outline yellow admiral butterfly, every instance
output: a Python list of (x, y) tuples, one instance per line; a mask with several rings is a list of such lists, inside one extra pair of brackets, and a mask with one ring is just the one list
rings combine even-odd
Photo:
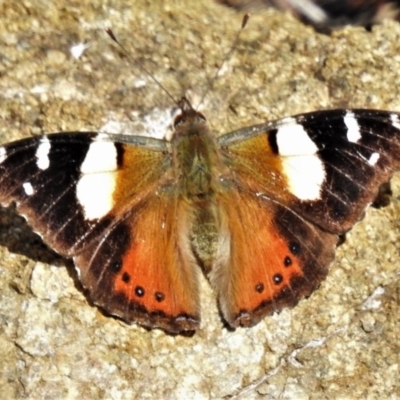
[(295, 304), (314, 290), (326, 276), (340, 235), (346, 232), (363, 216), (365, 208), (373, 201), (381, 184), (387, 182), (400, 164), (400, 113), (372, 110), (334, 110), (313, 112), (240, 129), (216, 138), (208, 129), (203, 115), (194, 109), (184, 97), (179, 103), (181, 112), (174, 122), (174, 133), (171, 141), (135, 136), (77, 132), (60, 133), (25, 139), (0, 146), (0, 202), (4, 207), (15, 201), (18, 210), (49, 246), (74, 261), (81, 281), (95, 303), (123, 320), (174, 333), (197, 330), (200, 323), (200, 306), (198, 284), (200, 269), (205, 273), (216, 293), (222, 318), (232, 327), (252, 326), (268, 315)]

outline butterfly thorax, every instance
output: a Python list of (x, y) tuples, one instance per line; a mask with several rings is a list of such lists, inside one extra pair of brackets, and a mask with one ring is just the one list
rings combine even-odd
[(210, 200), (214, 192), (216, 182), (221, 164), (219, 153), (215, 139), (207, 127), (204, 117), (199, 113), (193, 110), (186, 113), (177, 126), (171, 142), (173, 151), (173, 159), (175, 178), (177, 179), (181, 194), (188, 200), (195, 203)]

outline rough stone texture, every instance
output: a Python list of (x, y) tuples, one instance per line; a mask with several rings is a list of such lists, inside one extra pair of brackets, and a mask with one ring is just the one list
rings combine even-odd
[[(202, 327), (194, 337), (169, 336), (160, 331), (149, 331), (106, 316), (85, 298), (71, 263), (53, 254), (11, 209), (0, 211), (0, 385), (2, 398), (105, 398), (109, 399), (146, 398), (220, 398), (230, 395), (236, 398), (297, 398), (399, 398), (400, 311), (399, 244), (400, 189), (397, 177), (391, 204), (382, 210), (370, 209), (365, 219), (349, 233), (345, 244), (340, 247), (328, 278), (312, 296), (294, 308), (268, 318), (252, 329), (225, 330), (219, 319), (214, 298), (206, 282), (202, 284)], [(34, 134), (66, 130), (147, 131), (163, 136), (158, 126), (169, 119), (174, 103), (131, 60), (138, 60), (161, 82), (175, 99), (188, 92), (195, 103), (206, 93), (202, 106), (211, 127), (219, 134), (239, 127), (310, 110), (335, 107), (367, 107), (400, 110), (400, 25), (390, 21), (368, 32), (360, 28), (348, 28), (324, 37), (290, 17), (271, 10), (253, 17), (242, 35), (234, 55), (227, 60), (211, 90), (209, 83), (233, 42), (241, 22), (239, 15), (208, 0), (129, 1), (123, 0), (81, 2), (6, 0), (0, 3), (0, 143)], [(132, 56), (126, 58), (104, 32), (105, 27), (112, 28)], [(82, 56), (76, 60), (70, 53), (71, 47), (80, 43), (89, 45)]]

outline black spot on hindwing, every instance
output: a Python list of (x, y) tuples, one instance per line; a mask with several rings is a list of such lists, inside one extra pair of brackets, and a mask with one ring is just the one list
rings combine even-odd
[[(282, 209), (277, 204), (276, 215), (274, 225), (280, 233), (288, 242), (288, 249), (291, 254), (284, 258), (282, 268), (286, 268), (282, 271), (293, 271), (289, 280), (284, 279), (282, 274), (275, 274), (272, 281), (277, 285), (284, 283), (281, 289), (285, 291), (289, 290), (295, 293), (291, 300), (296, 303), (301, 297), (306, 296), (314, 290), (325, 277), (328, 271), (328, 267), (334, 256), (335, 246), (338, 240), (338, 236), (323, 231), (317, 226), (308, 222), (302, 218), (293, 211), (286, 209)], [(293, 268), (294, 264), (300, 266), (301, 270), (301, 275), (294, 272)], [(281, 298), (282, 302), (289, 301), (289, 296)]]
[(145, 291), (143, 287), (139, 286), (136, 286), (135, 289), (135, 295), (138, 297), (143, 297), (145, 295)]

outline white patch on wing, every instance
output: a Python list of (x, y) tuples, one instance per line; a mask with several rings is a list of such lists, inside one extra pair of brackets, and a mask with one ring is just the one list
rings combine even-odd
[(0, 164), (5, 161), (5, 160), (7, 157), (7, 152), (5, 148), (4, 147), (0, 147)]
[(77, 198), (84, 211), (85, 218), (91, 220), (102, 218), (109, 212), (110, 212), (114, 204), (113, 194), (116, 187), (116, 180), (117, 176), (116, 172), (102, 172), (100, 173), (91, 173), (83, 175), (80, 179), (77, 184), (76, 192)]
[(37, 164), (38, 168), (42, 170), (46, 170), (49, 166), (50, 165), (49, 154), (51, 148), (51, 144), (49, 140), (45, 135), (40, 141), (36, 152)]
[(22, 185), (26, 195), (28, 196), (32, 196), (35, 192), (33, 187), (31, 183), (30, 182), (26, 182)]
[(294, 119), (286, 119), (285, 124), (278, 129), (277, 136), (277, 142), (279, 153), (281, 157), (283, 172), (287, 179), (289, 187), (289, 191), (295, 196), (301, 200), (316, 200), (320, 199), (322, 185), (325, 179), (325, 171), (324, 166), (317, 153), (319, 149), (308, 135), (301, 124), (296, 123)]
[(379, 153), (373, 152), (375, 153), (372, 153), (368, 161), (368, 163), (372, 166), (374, 166), (378, 161), (380, 157)]
[(302, 125), (297, 123), (293, 118), (287, 118), (282, 121), (285, 124), (278, 128), (277, 135), (277, 143), (280, 156), (288, 156), (309, 155), (316, 154), (318, 150), (317, 146), (310, 138)]
[(325, 179), (325, 170), (322, 162), (317, 155), (302, 155), (300, 156), (294, 156), (284, 157), (282, 160), (283, 171), (288, 181), (289, 187), (289, 191), (299, 199), (302, 200), (316, 200), (320, 199), (322, 186)]
[(116, 171), (117, 167), (117, 150), (115, 145), (112, 141), (103, 140), (109, 137), (103, 134), (99, 134), (90, 145), (84, 161), (81, 166), (81, 172), (85, 174), (88, 173), (107, 172)]
[(344, 122), (347, 128), (347, 138), (349, 142), (356, 143), (361, 139), (361, 134), (360, 127), (354, 114), (350, 111), (348, 111), (345, 116), (344, 118)]
[(115, 144), (106, 140), (109, 136), (99, 134), (90, 145), (84, 161), (81, 166), (82, 175), (78, 182), (76, 192), (77, 198), (84, 211), (85, 217), (90, 220), (101, 218), (105, 216), (112, 208), (114, 204), (113, 194), (116, 188), (117, 170), (117, 150)]
[(396, 128), (400, 130), (400, 120), (398, 115), (393, 113), (393, 114), (390, 115), (390, 118), (393, 126)]

